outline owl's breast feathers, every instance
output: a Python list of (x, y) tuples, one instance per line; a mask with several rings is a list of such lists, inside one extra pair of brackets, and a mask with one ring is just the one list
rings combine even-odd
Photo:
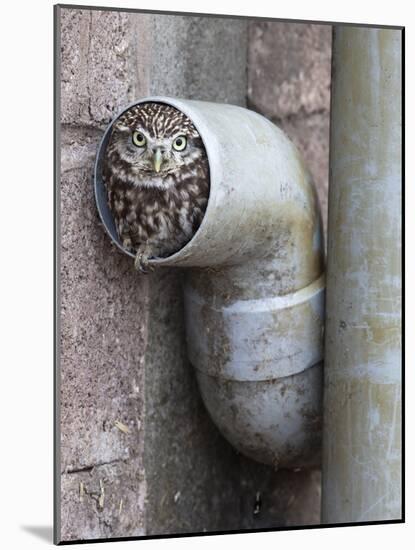
[(175, 184), (167, 189), (145, 186), (133, 185), (117, 177), (109, 164), (105, 163), (104, 168), (104, 181), (107, 189), (109, 206), (113, 214), (119, 236), (124, 247), (134, 252), (138, 250), (139, 246), (145, 243), (150, 243), (154, 251), (154, 256), (167, 256), (182, 248), (191, 238), (199, 227), (206, 209), (209, 193), (209, 178), (207, 161), (199, 162), (192, 172), (188, 171), (175, 177)]

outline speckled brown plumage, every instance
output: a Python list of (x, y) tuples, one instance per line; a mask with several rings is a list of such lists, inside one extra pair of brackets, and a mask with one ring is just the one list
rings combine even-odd
[(169, 256), (184, 246), (192, 237), (201, 223), (207, 204), (209, 193), (209, 169), (204, 145), (194, 125), (185, 115), (173, 107), (156, 103), (144, 103), (131, 108), (115, 122), (105, 153), (103, 167), (103, 177), (107, 189), (109, 206), (113, 214), (119, 237), (124, 247), (136, 254), (135, 266), (144, 273), (149, 258)]

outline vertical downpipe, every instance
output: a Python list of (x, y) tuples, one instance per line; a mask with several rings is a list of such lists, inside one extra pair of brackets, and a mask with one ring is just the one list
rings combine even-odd
[(333, 59), (334, 67), (332, 92), (327, 284), (322, 508), (322, 523), (361, 522), (401, 519), (401, 145), (401, 60), (402, 30), (335, 27), (333, 43)]

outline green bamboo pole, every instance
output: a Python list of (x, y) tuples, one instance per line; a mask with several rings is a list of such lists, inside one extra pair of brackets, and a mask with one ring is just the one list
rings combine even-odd
[(330, 150), (330, 182), (329, 201), (325, 375), (322, 509), (322, 523), (359, 522), (400, 519), (401, 513), (401, 48), (402, 34), (400, 30), (336, 27), (333, 39), (333, 75)]

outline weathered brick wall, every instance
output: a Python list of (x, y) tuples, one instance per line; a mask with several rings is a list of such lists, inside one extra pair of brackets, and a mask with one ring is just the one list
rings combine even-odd
[(331, 25), (301, 24), (271, 21), (252, 21), (249, 26), (248, 97), (248, 106), (271, 119), (284, 130), (300, 150), (314, 178), (317, 188), (322, 210), (324, 224), (327, 228), (327, 207), (330, 92), (331, 72)]
[[(59, 9), (61, 84), (60, 194), (61, 240), (60, 250), (61, 328), (61, 388), (60, 411), (61, 443), (61, 497), (58, 501), (62, 540), (319, 523), (319, 473), (274, 472), (237, 454), (214, 427), (201, 402), (193, 371), (186, 358), (179, 270), (166, 270), (143, 277), (133, 271), (130, 259), (113, 247), (100, 225), (95, 206), (92, 185), (94, 156), (105, 126), (120, 108), (141, 96), (157, 94), (245, 104), (247, 91), (252, 105), (274, 119), (279, 119), (296, 139), (306, 134), (313, 143), (306, 154), (314, 167), (325, 166), (325, 142), (312, 133), (313, 126), (325, 136), (325, 110), (316, 106), (315, 97), (323, 96), (318, 79), (295, 75), (295, 66), (311, 62), (310, 43), (306, 48), (297, 29), (291, 49), (271, 51), (272, 40), (251, 24), (249, 35), (247, 21), (68, 9)], [(275, 70), (255, 77), (256, 69), (271, 64), (271, 57), (294, 74), (293, 79), (277, 80), (280, 90), (308, 84), (289, 107), (289, 92), (285, 91), (285, 103), (274, 102), (281, 92), (260, 93), (272, 89)], [(252, 514), (256, 491), (260, 491), (263, 504), (259, 517)], [(294, 47), (298, 54), (284, 65), (283, 57), (290, 55)], [(119, 420), (129, 431), (116, 427)]]

